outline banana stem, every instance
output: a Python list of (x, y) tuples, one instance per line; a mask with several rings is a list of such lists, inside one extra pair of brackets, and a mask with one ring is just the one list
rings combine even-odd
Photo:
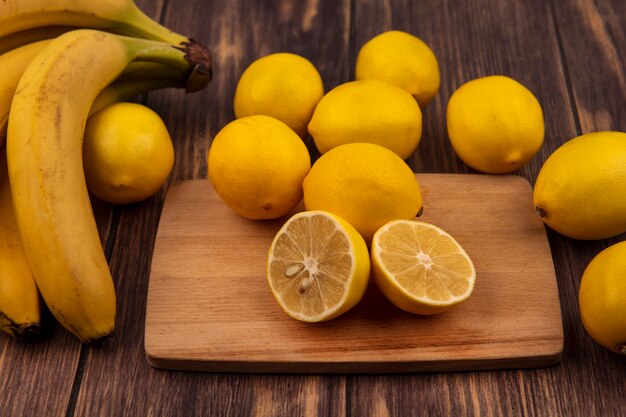
[(145, 79), (165, 78), (166, 79), (175, 79), (179, 81), (178, 86), (183, 87), (187, 76), (186, 72), (171, 68), (165, 65), (159, 63), (145, 62), (131, 62), (117, 78), (115, 82), (127, 81), (128, 80), (138, 82)]
[[(165, 88), (180, 88), (185, 86), (185, 83), (180, 76), (176, 77), (165, 77), (161, 78), (136, 78), (126, 77), (121, 80), (117, 80), (101, 92), (93, 103), (89, 113), (89, 117), (106, 107), (119, 102), (127, 101), (138, 95)], [(6, 134), (7, 124), (5, 119), (0, 122), (0, 149), (6, 142)]]
[(170, 30), (160, 24), (148, 16), (132, 2), (129, 12), (128, 18), (123, 21), (118, 27), (132, 35), (137, 35), (146, 39), (152, 39), (176, 45), (190, 42), (190, 39), (184, 36)]
[(144, 49), (137, 53), (133, 62), (147, 62), (160, 64), (183, 71), (189, 70), (189, 66), (190, 62), (187, 60), (181, 60), (180, 51), (167, 44), (159, 44), (161, 45), (156, 45), (152, 48)]
[(116, 103), (126, 101), (138, 95), (159, 89), (180, 87), (182, 82), (178, 79), (172, 78), (159, 78), (155, 79), (150, 79), (141, 81), (129, 79), (121, 81), (116, 81), (100, 93), (92, 105), (89, 114), (89, 118), (93, 115), (104, 108)]
[[(192, 41), (177, 47), (164, 43), (144, 40), (134, 39), (130, 46), (130, 52), (133, 57), (132, 62), (151, 62), (165, 65), (171, 68), (179, 70), (187, 75), (187, 79), (186, 88), (187, 92), (192, 92), (197, 91), (203, 88), (211, 81), (212, 75), (212, 60), (210, 51), (202, 45)], [(185, 53), (181, 58), (181, 52)]]
[[(188, 80), (189, 65), (183, 70), (170, 67), (161, 63), (138, 61), (140, 62), (131, 62), (115, 81), (99, 94), (91, 108), (90, 116), (101, 109), (117, 102), (126, 101), (138, 95), (155, 90), (166, 88), (181, 88), (185, 87)], [(0, 148), (6, 143), (6, 132), (8, 120), (8, 111), (4, 115), (0, 110)], [(178, 56), (178, 66), (182, 69), (184, 61), (181, 60), (179, 51), (172, 49)]]

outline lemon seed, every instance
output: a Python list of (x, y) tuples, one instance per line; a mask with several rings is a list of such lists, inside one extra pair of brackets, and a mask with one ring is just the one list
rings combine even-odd
[(285, 270), (285, 273), (284, 273), (286, 277), (292, 277), (294, 276), (302, 270), (302, 264), (294, 264)]

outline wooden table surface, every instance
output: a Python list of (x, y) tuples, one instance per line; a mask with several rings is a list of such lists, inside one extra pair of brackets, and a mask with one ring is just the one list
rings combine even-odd
[[(446, 137), (445, 107), (452, 92), (469, 79), (492, 74), (506, 74), (525, 84), (538, 98), (543, 107), (546, 124), (546, 141), (537, 156), (517, 173), (534, 182), (544, 160), (562, 143), (582, 133), (604, 130), (626, 131), (626, 5), (623, 0), (545, 0), (387, 1), (344, 0), (258, 1), (230, 0), (194, 1), (138, 0), (139, 7), (173, 29), (206, 43), (214, 53), (214, 80), (207, 90), (186, 97), (181, 91), (157, 92), (141, 99), (164, 118), (175, 142), (176, 164), (168, 184), (184, 179), (206, 178), (206, 154), (212, 137), (233, 118), (232, 102), (236, 83), (243, 70), (255, 59), (272, 52), (289, 51), (308, 57), (321, 72), (326, 90), (353, 78), (356, 54), (361, 45), (376, 34), (392, 28), (410, 32), (428, 42), (439, 60), (442, 79), (440, 92), (424, 112), (424, 134), (418, 152), (407, 160), (416, 172), (472, 173), (455, 155)], [(116, 336), (99, 346), (84, 346), (48, 317), (45, 332), (37, 341), (21, 342), (0, 335), (0, 416), (207, 416), (374, 416), (429, 415), (480, 416), (626, 416), (626, 360), (594, 343), (585, 333), (578, 314), (577, 295), (581, 275), (588, 262), (604, 247), (625, 239), (624, 235), (604, 241), (586, 242), (572, 240), (548, 232), (558, 278), (566, 346), (560, 364), (546, 369), (395, 375), (261, 375), (172, 372), (152, 369), (146, 362), (143, 345), (146, 296), (153, 245), (165, 191), (142, 203), (126, 206), (112, 206), (94, 200), (94, 208), (119, 298)]]

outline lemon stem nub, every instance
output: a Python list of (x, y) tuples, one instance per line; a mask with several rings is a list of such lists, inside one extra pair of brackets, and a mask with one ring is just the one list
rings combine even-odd
[(539, 207), (536, 207), (536, 213), (542, 218), (546, 216), (547, 214), (545, 210)]
[(421, 207), (420, 208), (417, 214), (416, 213), (416, 217), (420, 217), (423, 213), (424, 212), (424, 208), (423, 206)]
[(620, 344), (616, 347), (616, 351), (620, 354), (622, 355), (626, 355), (626, 343), (622, 344)]

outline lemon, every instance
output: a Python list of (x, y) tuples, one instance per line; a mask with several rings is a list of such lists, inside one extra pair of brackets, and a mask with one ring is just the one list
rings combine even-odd
[(324, 210), (338, 215), (345, 219), (356, 228), (368, 244), (377, 229), (390, 220), (414, 218), (421, 209), (422, 201), (419, 186), (414, 173), (402, 159), (387, 149), (377, 145), (364, 143), (354, 143), (337, 147), (320, 157), (313, 166), (303, 182), (304, 194), (304, 204), (307, 210)]
[(579, 292), (579, 305), (582, 322), (589, 335), (599, 343), (612, 351), (626, 355), (626, 241), (608, 247), (598, 254), (589, 264), (583, 274)]
[(508, 173), (521, 167), (531, 160), (541, 147), (544, 136), (544, 123), (541, 106), (533, 94), (525, 87), (513, 79), (503, 76), (489, 76), (470, 81), (460, 87), (451, 97), (447, 107), (447, 126), (449, 138), (456, 153), (466, 164), (479, 171), (495, 174)]
[(582, 135), (567, 142), (557, 149), (546, 161), (539, 172), (533, 194), (533, 202), (537, 212), (548, 226), (560, 233), (571, 238), (589, 240), (606, 238), (626, 232), (626, 164), (626, 133), (606, 131)]
[(300, 136), (305, 137), (307, 133), (307, 127), (316, 106), (324, 94), (322, 80), (318, 72), (311, 62), (300, 56), (289, 53), (276, 53), (261, 58), (252, 63), (243, 73), (237, 85), (234, 101), (234, 110), (237, 118), (255, 115), (265, 115), (274, 117), (286, 124)]
[(342, 144), (358, 142), (374, 143), (388, 148), (404, 159), (408, 158), (418, 146), (422, 131), (422, 116), (420, 108), (411, 95), (396, 86), (376, 81), (356, 81), (346, 83), (337, 87), (324, 96), (316, 108), (308, 127), (309, 131), (319, 151), (324, 153)]
[(100, 199), (113, 203), (122, 204), (144, 200), (158, 191), (166, 181), (173, 167), (174, 161), (174, 148), (166, 126), (158, 115), (146, 106), (133, 103), (118, 103), (105, 108), (94, 115), (88, 120), (85, 131), (83, 146), (83, 162), (86, 180), (89, 190)]
[(366, 244), (358, 233), (348, 222), (336, 215), (321, 211), (300, 212), (288, 220), (276, 235), (269, 250), (267, 265), (267, 278), (271, 291), (282, 308), (290, 317), (307, 322), (318, 322), (332, 319), (346, 312), (359, 302), (367, 287), (370, 271), (370, 260)]
[(358, 54), (356, 65), (356, 80), (377, 80), (398, 86), (413, 95), (423, 109), (438, 92), (440, 84), (440, 77), (437, 59), (430, 47), (416, 36), (400, 31), (387, 31), (373, 38), (363, 45)]
[(476, 271), (470, 258), (458, 242), (446, 232), (436, 226), (422, 222), (406, 220), (397, 220), (386, 224), (377, 231), (373, 239), (372, 248), (372, 262), (374, 279), (378, 287), (391, 302), (402, 310), (417, 314), (430, 315), (444, 312), (466, 300), (471, 294), (475, 285)]
[(250, 219), (270, 219), (282, 216), (290, 212), (302, 199), (302, 182), (310, 168), (310, 159), (307, 148), (302, 141), (287, 125), (272, 117), (258, 115), (238, 119), (225, 126), (214, 138), (208, 154), (208, 174), (217, 193), (224, 202), (241, 216)]

